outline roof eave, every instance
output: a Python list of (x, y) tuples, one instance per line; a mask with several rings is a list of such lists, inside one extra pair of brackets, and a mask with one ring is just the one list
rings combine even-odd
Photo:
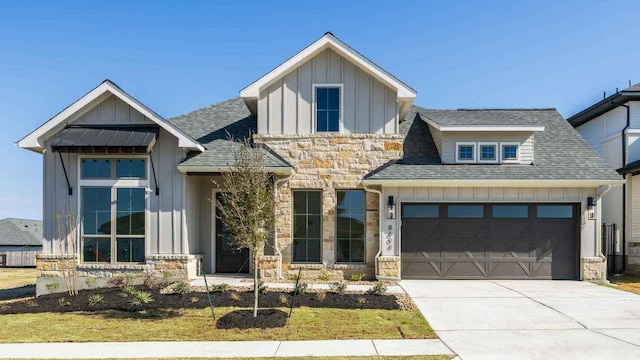
[[(233, 167), (229, 166), (215, 166), (199, 165), (201, 166), (193, 165), (178, 165), (178, 170), (182, 173), (188, 174), (191, 173), (217, 173), (228, 172), (233, 171)], [(266, 167), (267, 172), (273, 173), (279, 175), (290, 175), (294, 170), (290, 167)]]
[(584, 124), (597, 117), (630, 101), (636, 100), (640, 100), (640, 91), (620, 91), (594, 104), (570, 117), (567, 120), (574, 128)]
[(606, 185), (618, 186), (624, 184), (626, 180), (594, 180), (572, 179), (564, 179), (560, 180), (554, 179), (365, 179), (361, 182), (365, 185), (373, 185), (407, 187), (420, 186), (455, 187), (538, 187), (596, 187)]

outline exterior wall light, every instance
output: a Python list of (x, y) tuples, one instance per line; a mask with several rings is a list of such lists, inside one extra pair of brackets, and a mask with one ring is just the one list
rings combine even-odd
[(388, 196), (387, 210), (387, 218), (390, 219), (395, 219), (396, 215), (395, 214), (395, 206), (396, 204), (393, 196)]
[(588, 215), (588, 219), (595, 219), (595, 215), (596, 201), (594, 197), (588, 197), (587, 200)]

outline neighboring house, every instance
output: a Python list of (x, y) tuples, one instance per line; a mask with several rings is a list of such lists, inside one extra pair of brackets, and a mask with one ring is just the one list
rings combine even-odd
[(626, 182), (623, 186), (614, 188), (603, 201), (601, 222), (608, 225), (615, 224), (615, 253), (620, 259), (613, 270), (617, 272), (640, 272), (640, 177), (636, 176), (640, 173), (640, 84), (635, 84), (613, 94), (572, 116), (568, 120), (596, 151), (606, 160), (609, 165), (625, 177)]
[(10, 218), (0, 219), (0, 253), (15, 251), (41, 251), (43, 235), (42, 231), (43, 227), (43, 222), (38, 220), (33, 220)]
[[(324, 274), (339, 278), (359, 271), (380, 279), (420, 278), (511, 279), (569, 279), (602, 280), (606, 263), (600, 255), (600, 201), (605, 191), (624, 182), (554, 109), (432, 110), (413, 105), (416, 91), (328, 33), (241, 91), (239, 97), (166, 120), (107, 80), (17, 143), (21, 147), (44, 154), (44, 254), (39, 257), (39, 284), (52, 280), (61, 259), (53, 217), (66, 209), (79, 215), (79, 276), (109, 276), (119, 272), (149, 273), (183, 278), (196, 276), (199, 267), (206, 273), (250, 272), (249, 256), (260, 256), (259, 273), (264, 278), (287, 277), (302, 267), (307, 278)], [(220, 174), (230, 170), (235, 145), (228, 136), (241, 139), (251, 134), (254, 145), (266, 153), (268, 170), (274, 174), (277, 202), (274, 236), (264, 255), (232, 250), (223, 223), (210, 203), (224, 188)]]

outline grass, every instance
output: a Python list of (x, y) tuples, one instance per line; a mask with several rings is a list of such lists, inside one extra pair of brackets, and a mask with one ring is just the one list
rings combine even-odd
[[(456, 356), (453, 355), (425, 355), (421, 356), (367, 356), (345, 357), (273, 357), (267, 359), (274, 360), (290, 360), (313, 359), (324, 360), (328, 359), (335, 360), (449, 360)], [(208, 360), (219, 359), (221, 358), (165, 358), (162, 360)], [(222, 358), (225, 360), (262, 360), (266, 358)], [(122, 360), (120, 359), (96, 359), (99, 360)], [(139, 360), (152, 360), (148, 359), (140, 358)]]
[[(284, 327), (278, 328), (241, 330), (237, 329), (218, 329), (211, 317), (211, 309), (160, 310), (145, 312), (110, 311), (90, 313), (54, 313), (16, 314), (2, 315), (2, 327), (0, 327), (0, 342), (8, 343), (43, 342), (136, 341), (204, 341), (239, 340), (313, 340), (336, 339), (409, 339), (436, 338), (435, 334), (418, 310), (405, 311), (397, 310), (351, 310), (301, 307), (294, 309), (293, 316)], [(218, 318), (239, 308), (216, 308), (216, 314)]]
[(10, 289), (17, 288), (29, 285), (35, 285), (36, 281), (36, 272), (35, 268), (0, 268), (0, 290)]
[(619, 277), (613, 276), (610, 277), (610, 283), (616, 285), (611, 287), (618, 289), (626, 291), (640, 295), (640, 276), (634, 275), (624, 275)]

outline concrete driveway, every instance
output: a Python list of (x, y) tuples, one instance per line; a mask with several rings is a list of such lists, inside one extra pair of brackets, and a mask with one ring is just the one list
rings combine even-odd
[(640, 296), (586, 282), (570, 281), (471, 281), (458, 280), (404, 280), (399, 283), (412, 298), (441, 339), (463, 360), (482, 359), (640, 359)]

